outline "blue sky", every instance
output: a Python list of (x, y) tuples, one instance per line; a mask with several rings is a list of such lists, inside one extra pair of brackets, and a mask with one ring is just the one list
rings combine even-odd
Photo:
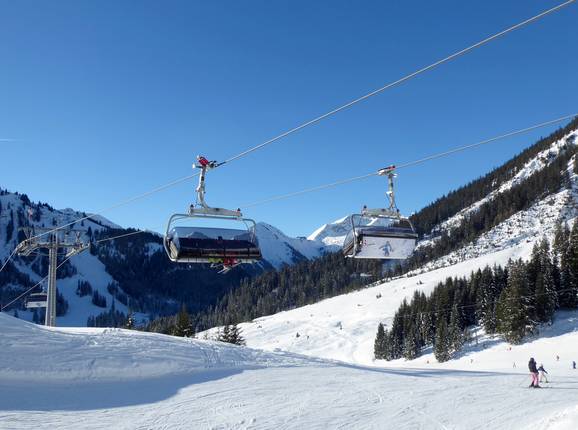
[[(95, 211), (191, 173), (191, 164), (198, 153), (217, 160), (225, 159), (295, 126), (554, 5), (560, 1), (530, 0), (470, 2), (456, 1), (368, 2), (336, 1), (55, 1), (49, 2), (0, 0), (0, 140), (1, 153), (0, 186), (62, 208)], [(232, 208), (273, 196), (371, 172), (383, 166), (408, 161), (577, 111), (578, 85), (577, 75), (578, 5), (572, 5), (533, 24), (295, 134), (209, 175), (207, 202)], [(548, 128), (399, 172), (398, 207), (408, 214), (507, 160), (555, 127)], [(373, 178), (332, 189), (247, 209), (246, 215), (273, 224), (291, 235), (307, 235), (320, 225), (359, 210), (362, 205), (383, 206), (385, 179)], [(104, 215), (121, 225), (160, 230), (171, 212), (184, 210), (194, 198), (194, 180)]]

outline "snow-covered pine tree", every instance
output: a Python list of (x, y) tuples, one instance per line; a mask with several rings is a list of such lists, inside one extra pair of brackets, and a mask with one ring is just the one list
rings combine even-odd
[(479, 322), (483, 327), (487, 334), (492, 334), (496, 332), (496, 305), (500, 292), (498, 286), (498, 284), (490, 267), (486, 266), (481, 273), (478, 292), (478, 302), (480, 305), (477, 313)]
[(454, 303), (450, 317), (450, 321), (448, 329), (448, 344), (451, 355), (455, 354), (458, 351), (462, 348), (464, 340), (463, 333), (463, 329), (460, 324), (459, 319), (459, 311), (456, 303)]
[(224, 325), (223, 329), (218, 335), (217, 340), (223, 342), (230, 343), (230, 327), (227, 323), (226, 325)]
[(417, 327), (413, 326), (405, 336), (402, 353), (404, 358), (407, 360), (412, 360), (418, 357), (420, 353), (420, 349), (419, 332)]
[(560, 242), (559, 248), (560, 256), (560, 277), (559, 304), (561, 308), (570, 309), (576, 309), (578, 305), (578, 228), (576, 221), (570, 234), (568, 227), (564, 230), (564, 237)]
[(561, 259), (567, 247), (570, 234), (570, 231), (566, 223), (562, 224), (557, 224), (554, 235), (554, 241), (552, 246), (552, 250), (553, 254), (557, 257), (558, 261)]
[(233, 324), (230, 329), (229, 343), (231, 343), (237, 345), (244, 345), (246, 344), (245, 340), (242, 336), (241, 331), (237, 324)]
[(509, 263), (507, 285), (500, 296), (497, 309), (497, 329), (504, 337), (508, 342), (516, 344), (520, 342), (533, 324), (527, 316), (534, 311), (529, 306), (527, 294), (528, 284), (524, 263), (521, 260)]
[(449, 342), (447, 323), (444, 316), (443, 318), (439, 318), (438, 323), (436, 329), (436, 334), (434, 348), (434, 355), (438, 362), (443, 362), (447, 361), (451, 358)]
[(535, 312), (536, 320), (542, 323), (551, 321), (557, 306), (556, 286), (554, 281), (553, 268), (552, 262), (550, 258), (550, 251), (548, 241), (544, 238), (538, 246), (537, 252), (537, 256), (534, 263), (538, 270), (534, 274)]

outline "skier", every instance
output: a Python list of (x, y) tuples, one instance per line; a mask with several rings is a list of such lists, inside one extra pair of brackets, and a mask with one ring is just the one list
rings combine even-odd
[(573, 369), (576, 369), (576, 362), (575, 361), (571, 362), (573, 363)]
[(540, 367), (538, 367), (538, 372), (539, 370), (540, 374), (539, 382), (542, 382), (544, 379), (544, 382), (548, 383), (547, 376), (545, 375), (549, 373), (544, 369), (543, 364), (540, 364)]
[(530, 358), (530, 360), (528, 364), (528, 367), (532, 377), (532, 382), (529, 387), (530, 388), (541, 388), (539, 385), (538, 376), (538, 372), (534, 358)]

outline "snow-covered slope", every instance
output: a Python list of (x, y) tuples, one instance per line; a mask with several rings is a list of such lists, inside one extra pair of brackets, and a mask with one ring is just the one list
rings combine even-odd
[(350, 217), (346, 216), (328, 224), (325, 224), (313, 232), (308, 238), (310, 240), (319, 241), (328, 246), (341, 247), (347, 234), (351, 229), (351, 224)]
[[(50, 228), (54, 226), (68, 224), (87, 215), (71, 209), (57, 210), (45, 204), (30, 202), (26, 196), (13, 193), (1, 192), (0, 197), (0, 259), (3, 263), (18, 243), (23, 228)], [(87, 252), (71, 258), (70, 263), (73, 271), (62, 279), (58, 279), (58, 291), (69, 304), (68, 312), (63, 316), (58, 318), (59, 324), (75, 326), (85, 326), (88, 317), (100, 314), (104, 310), (94, 305), (91, 300), (91, 295), (80, 297), (76, 292), (79, 281), (89, 281), (93, 291), (97, 291), (110, 305), (114, 300), (117, 311), (126, 313), (127, 309), (125, 305), (115, 300), (107, 289), (108, 284), (113, 281), (112, 277), (107, 273), (102, 263), (94, 256)], [(31, 261), (15, 256), (12, 261), (16, 270), (28, 276), (30, 280), (35, 283), (41, 280), (46, 274), (46, 258), (41, 254), (37, 254)], [(119, 226), (98, 215), (74, 224), (69, 227), (81, 232), (81, 238), (87, 242), (91, 234)], [(33, 312), (19, 308), (18, 317), (31, 321), (33, 316)], [(14, 284), (2, 285), (7, 288), (23, 289), (22, 285)]]
[[(0, 313), (0, 348), (3, 352), (0, 356), (0, 380), (36, 381), (40, 378), (53, 381), (88, 380), (127, 380), (189, 373), (210, 368), (221, 369), (239, 367), (288, 365), (304, 360), (296, 358), (291, 359), (269, 353), (243, 348), (217, 342), (180, 338), (158, 334), (119, 329), (85, 328), (50, 328), (23, 321)], [(42, 353), (41, 360), (36, 353)]]
[[(509, 259), (526, 258), (530, 255), (533, 243), (524, 241), (523, 243), (505, 250), (482, 256), (415, 276), (397, 279), (355, 292), (328, 299), (315, 304), (260, 318), (240, 325), (247, 340), (248, 346), (272, 351), (278, 349), (318, 357), (341, 360), (359, 364), (371, 364), (373, 360), (373, 345), (378, 322), (390, 325), (394, 314), (404, 298), (409, 300), (416, 290), (423, 291), (427, 294), (433, 290), (437, 284), (449, 277), (469, 275), (472, 271), (487, 265), (506, 264)], [(216, 329), (209, 331), (212, 336)]]
[[(578, 333), (569, 331), (562, 325), (554, 325), (548, 337), (510, 350), (494, 344), (480, 352), (471, 352), (463, 362), (406, 367), (398, 364), (387, 367), (367, 367), (303, 357), (287, 353), (270, 353), (213, 342), (122, 330), (100, 329), (46, 329), (0, 314), (0, 427), (10, 429), (291, 429), (353, 428), (358, 429), (512, 429), (549, 430), (574, 429), (578, 424), (578, 399), (573, 395), (578, 377), (569, 364), (570, 357), (577, 354)], [(524, 364), (530, 354), (543, 361), (552, 381), (543, 390), (529, 390)], [(513, 359), (521, 363), (518, 368), (511, 368)], [(560, 353), (560, 362), (553, 361), (554, 353)]]
[[(469, 215), (473, 213), (477, 210), (484, 204), (493, 200), (501, 193), (510, 189), (514, 186), (523, 182), (533, 174), (543, 169), (555, 160), (561, 153), (578, 144), (578, 130), (574, 130), (565, 136), (551, 144), (550, 147), (542, 151), (525, 163), (525, 165), (509, 180), (503, 183), (496, 189), (483, 198), (441, 223), (431, 230), (437, 234), (446, 231), (451, 232), (452, 229), (456, 227)], [(422, 241), (418, 246), (425, 246), (429, 244), (429, 241)], [(572, 171), (571, 165), (568, 171)], [(574, 176), (574, 184), (577, 179)]]

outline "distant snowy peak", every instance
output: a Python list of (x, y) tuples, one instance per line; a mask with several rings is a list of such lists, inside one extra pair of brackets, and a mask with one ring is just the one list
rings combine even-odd
[(342, 246), (346, 236), (351, 229), (351, 221), (349, 216), (346, 216), (328, 224), (325, 224), (312, 233), (308, 238), (308, 240), (321, 242), (328, 247), (337, 248)]
[(327, 248), (322, 242), (306, 239), (308, 238), (291, 238), (278, 229), (266, 223), (257, 223), (257, 235), (262, 253), (264, 259), (277, 269), (285, 265), (291, 265), (304, 260), (317, 258), (327, 252)]

